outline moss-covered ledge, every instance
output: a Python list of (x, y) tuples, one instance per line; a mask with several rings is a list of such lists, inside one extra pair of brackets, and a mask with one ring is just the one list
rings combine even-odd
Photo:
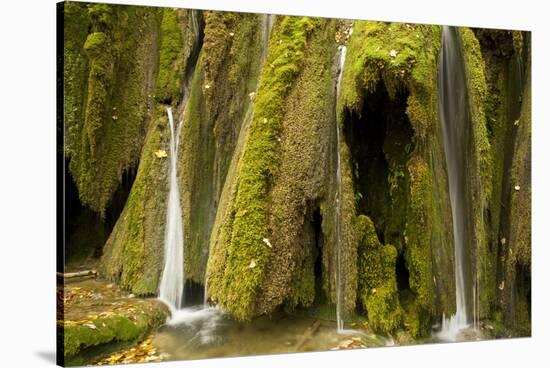
[(100, 349), (109, 350), (111, 345), (115, 347), (125, 344), (132, 344), (142, 339), (164, 323), (169, 315), (168, 307), (156, 299), (140, 299), (126, 293), (116, 286), (97, 280), (91, 280), (76, 283), (66, 284), (62, 290), (58, 289), (59, 296), (63, 297), (63, 313), (57, 323), (63, 327), (63, 352), (65, 360), (69, 364), (85, 362), (89, 351)]

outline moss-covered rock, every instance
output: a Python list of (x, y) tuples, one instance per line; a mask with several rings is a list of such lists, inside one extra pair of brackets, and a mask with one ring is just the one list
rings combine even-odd
[(134, 342), (143, 338), (153, 330), (161, 325), (165, 322), (168, 315), (168, 308), (160, 303), (153, 301), (142, 301), (139, 303), (134, 303), (127, 313), (118, 313), (109, 316), (107, 312), (105, 317), (99, 317), (84, 323), (79, 323), (79, 321), (64, 321), (63, 345), (64, 349), (63, 351), (65, 359), (70, 359), (82, 351), (86, 349), (101, 345), (117, 342)]
[[(88, 14), (84, 14), (82, 6), (70, 3), (65, 5), (66, 19), (72, 18), (68, 23), (78, 20), (90, 24), (91, 31), (82, 45), (83, 28), (81, 24), (78, 32), (66, 35), (65, 51), (70, 62), (65, 69), (66, 91), (66, 101), (70, 109), (66, 115), (68, 131), (66, 155), (70, 158), (69, 169), (78, 188), (81, 202), (103, 216), (113, 194), (117, 188), (125, 171), (136, 164), (140, 153), (147, 121), (147, 113), (151, 106), (154, 76), (156, 65), (156, 52), (149, 52), (156, 49), (160, 13), (154, 8), (94, 4), (87, 7)], [(78, 12), (78, 17), (73, 18), (74, 12)]]
[[(296, 267), (291, 254), (284, 254), (286, 247), (284, 243), (279, 244), (279, 239), (272, 236), (274, 230), (284, 232), (287, 228), (274, 229), (270, 227), (270, 211), (273, 195), (272, 188), (276, 185), (282, 147), (294, 147), (295, 143), (284, 135), (287, 128), (292, 129), (291, 121), (286, 121), (288, 95), (293, 93), (308, 65), (316, 71), (317, 78), (326, 81), (326, 64), (315, 62), (304, 64), (306, 54), (316, 58), (321, 44), (326, 45), (331, 36), (327, 29), (329, 22), (318, 19), (294, 17), (281, 17), (276, 20), (270, 39), (268, 56), (260, 78), (260, 82), (254, 105), (254, 111), (244, 151), (234, 179), (236, 183), (218, 231), (211, 243), (211, 255), (209, 259), (207, 278), (209, 296), (239, 319), (249, 319), (261, 313), (269, 312), (284, 300), (288, 293), (291, 273), (286, 267)], [(270, 263), (281, 259), (286, 260), (283, 264)], [(314, 105), (305, 114), (313, 114)], [(273, 247), (268, 247), (264, 239), (268, 239)], [(271, 283), (264, 283), (268, 276)], [(308, 53), (314, 49), (318, 52)]]
[(170, 135), (166, 113), (162, 106), (158, 106), (154, 120), (150, 124), (136, 178), (125, 206), (104, 248), (100, 270), (101, 275), (138, 295), (156, 295), (163, 264), (163, 246), (166, 212), (166, 202), (168, 191), (168, 158), (157, 158), (154, 151), (161, 150), (168, 151)]
[[(527, 121), (530, 125), (529, 44), (529, 34), (525, 32), (498, 30), (474, 29), (485, 65), (485, 78), (488, 90), (485, 108), (490, 146), (492, 183), (487, 220), (488, 230), (488, 244), (478, 252), (479, 301), (479, 316), (494, 321), (498, 315), (498, 325), (507, 330), (506, 336), (513, 335), (530, 336), (530, 259), (530, 251), (523, 252), (522, 262), (515, 257), (516, 247), (523, 249), (530, 249), (530, 231), (524, 231), (530, 220), (530, 216), (526, 209), (530, 200), (530, 160), (529, 156), (530, 128), (521, 128), (520, 121)], [(521, 182), (519, 191), (515, 191), (516, 182)], [(520, 227), (522, 235), (518, 236)]]
[(222, 190), (241, 128), (251, 104), (249, 94), (254, 93), (258, 82), (262, 51), (262, 36), (263, 32), (261, 16), (250, 14), (215, 12), (204, 12), (204, 36), (201, 50), (196, 69), (190, 88), (190, 94), (184, 111), (179, 163), (179, 171), (182, 205), (184, 216), (184, 237), (185, 241), (184, 262), (185, 278), (203, 284), (205, 275), (210, 237)]
[[(512, 330), (514, 336), (531, 336), (531, 330), (531, 75), (529, 67), (526, 77), (526, 81), (522, 96), (522, 103), (520, 116), (516, 123), (517, 133), (514, 145), (514, 155), (510, 172), (509, 195), (510, 200), (509, 215), (509, 241), (501, 246), (505, 251), (503, 255), (504, 261), (503, 279), (499, 280), (505, 321), (505, 326)], [(530, 65), (530, 57), (528, 61)]]
[(367, 312), (369, 325), (374, 331), (387, 334), (395, 331), (402, 324), (402, 310), (399, 302), (395, 270), (397, 251), (394, 246), (380, 244), (374, 225), (368, 216), (360, 215), (357, 224), (360, 238), (357, 252), (358, 296), (362, 306)]
[[(395, 201), (406, 201), (404, 206), (394, 206), (406, 220), (402, 233), (394, 239), (404, 255), (409, 276), (409, 286), (414, 296), (415, 314), (424, 320), (417, 325), (424, 327), (421, 333), (426, 334), (431, 321), (443, 313), (452, 314), (455, 308), (454, 293), (454, 270), (450, 208), (445, 170), (444, 152), (440, 138), (440, 127), (437, 100), (438, 53), (440, 46), (440, 27), (433, 26), (357, 21), (353, 27), (354, 31), (350, 39), (342, 83), (342, 90), (338, 104), (339, 120), (343, 126), (355, 123), (350, 120), (353, 114), (360, 116), (367, 99), (380, 89), (381, 83), (389, 95), (390, 100), (396, 100), (404, 90), (407, 100), (406, 115), (414, 132), (409, 156), (406, 160), (405, 170), (395, 170), (400, 166), (395, 166), (388, 179), (397, 178), (397, 171), (401, 171), (408, 186), (406, 191), (395, 197)], [(352, 173), (352, 162), (344, 162), (348, 167), (342, 171)], [(344, 144), (342, 157), (349, 157), (348, 148)], [(386, 150), (386, 159), (396, 157), (390, 150)], [(372, 218), (375, 224), (388, 219)]]

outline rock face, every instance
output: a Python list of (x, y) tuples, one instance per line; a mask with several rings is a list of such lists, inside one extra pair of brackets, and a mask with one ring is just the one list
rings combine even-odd
[[(67, 3), (65, 7), (64, 87), (65, 155), (81, 206), (99, 219), (114, 226), (104, 226), (106, 243), (101, 250), (101, 275), (137, 295), (156, 295), (162, 270), (166, 209), (169, 140), (166, 107), (172, 106), (176, 122), (183, 122), (177, 159), (184, 231), (184, 271), (186, 282), (206, 288), (207, 297), (238, 319), (247, 320), (283, 307), (287, 310), (332, 308), (341, 292), (344, 315), (365, 314), (374, 330), (390, 334), (404, 328), (413, 338), (428, 334), (432, 325), (455, 312), (454, 246), (446, 167), (438, 109), (438, 82), (441, 27), (434, 26), (362, 21), (346, 22), (324, 19), (110, 5)], [(468, 246), (472, 315), (479, 319), (505, 319), (516, 335), (530, 334), (530, 41), (527, 33), (457, 29), (464, 62), (471, 129), (468, 135), (467, 163), (468, 207), (471, 242)], [(336, 232), (337, 152), (340, 157), (341, 186), (339, 228), (341, 283), (337, 284)], [(338, 45), (346, 43), (347, 54), (337, 97)], [(130, 180), (123, 179), (128, 171), (135, 172)]]

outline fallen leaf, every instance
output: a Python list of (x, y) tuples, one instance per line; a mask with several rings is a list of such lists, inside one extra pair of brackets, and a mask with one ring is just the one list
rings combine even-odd
[(154, 153), (157, 158), (166, 158), (167, 156), (167, 154), (165, 150), (162, 150), (160, 149), (154, 152)]
[(88, 327), (88, 328), (96, 330), (97, 328), (97, 326), (91, 322), (87, 322), (89, 323), (85, 323), (84, 326)]
[(255, 268), (256, 266), (256, 264), (255, 260), (251, 260), (250, 264), (249, 264), (248, 268)]

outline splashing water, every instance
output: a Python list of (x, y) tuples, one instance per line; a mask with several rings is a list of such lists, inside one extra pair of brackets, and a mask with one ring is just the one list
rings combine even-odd
[(177, 158), (179, 142), (179, 132), (182, 124), (179, 124), (177, 134), (174, 124), (171, 107), (167, 107), (167, 112), (169, 120), (170, 132), (170, 167), (168, 205), (167, 210), (165, 238), (164, 247), (164, 268), (160, 285), (159, 298), (170, 307), (173, 315), (175, 310), (181, 309), (183, 302), (184, 275), (183, 262), (183, 251), (184, 247), (182, 213), (180, 201), (180, 195), (177, 177)]
[[(340, 203), (341, 182), (340, 135), (340, 129), (337, 121), (336, 124), (336, 148), (337, 154), (336, 187), (337, 185), (336, 196), (335, 224), (336, 234), (336, 257), (337, 261), (336, 270), (336, 308), (337, 330), (340, 334), (344, 332), (344, 324), (342, 316), (342, 307), (343, 301), (342, 288), (341, 257), (341, 247), (340, 240), (341, 236), (340, 221), (341, 214)], [(345, 46), (341, 46), (338, 74), (336, 86), (336, 98), (338, 98), (340, 91), (340, 87), (347, 50)]]
[(456, 302), (456, 313), (448, 319), (443, 314), (441, 331), (437, 335), (442, 341), (456, 341), (462, 331), (469, 327), (466, 299), (465, 274), (467, 212), (465, 203), (467, 196), (467, 190), (465, 182), (466, 171), (466, 142), (469, 120), (466, 92), (465, 77), (456, 30), (445, 25), (442, 36), (442, 48), (440, 58), (439, 89), (439, 107), (448, 177), (449, 192), (452, 212), (455, 264)]

